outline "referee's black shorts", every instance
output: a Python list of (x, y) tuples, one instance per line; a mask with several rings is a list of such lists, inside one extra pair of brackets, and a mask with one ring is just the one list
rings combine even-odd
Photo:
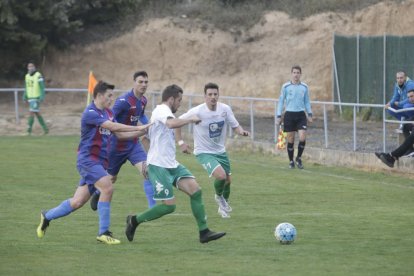
[(294, 112), (286, 111), (284, 115), (284, 132), (291, 132), (301, 130), (307, 130), (307, 119), (306, 115), (304, 111)]

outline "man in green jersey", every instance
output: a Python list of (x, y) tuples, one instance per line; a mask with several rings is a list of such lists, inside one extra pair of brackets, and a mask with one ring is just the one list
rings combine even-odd
[(138, 215), (128, 215), (125, 233), (129, 241), (133, 240), (137, 226), (145, 222), (159, 218), (175, 211), (176, 205), (173, 187), (175, 187), (188, 195), (190, 199), (191, 210), (198, 226), (200, 243), (205, 243), (222, 237), (227, 233), (221, 232), (214, 232), (210, 230), (207, 225), (206, 216), (202, 196), (202, 191), (195, 178), (187, 168), (176, 161), (176, 151), (174, 133), (174, 129), (192, 123), (198, 124), (201, 120), (196, 116), (190, 116), (186, 119), (178, 119), (173, 115), (181, 104), (183, 91), (178, 85), (170, 85), (163, 90), (162, 97), (162, 103), (154, 109), (150, 120), (153, 124), (148, 133), (150, 144), (147, 158), (148, 170), (148, 175), (154, 190), (154, 199), (160, 203)]
[[(195, 125), (193, 129), (194, 141), (194, 153), (198, 161), (208, 173), (210, 177), (214, 176), (215, 199), (219, 207), (217, 212), (224, 218), (231, 218), (229, 213), (233, 210), (228, 203), (230, 192), (231, 175), (230, 162), (225, 149), (226, 135), (227, 126), (230, 126), (238, 135), (249, 136), (249, 132), (244, 130), (236, 119), (230, 106), (218, 101), (219, 97), (219, 88), (217, 84), (213, 83), (207, 83), (204, 88), (205, 103), (192, 108), (187, 112), (179, 117), (181, 119), (187, 119), (193, 116), (197, 116), (201, 119), (200, 123)], [(182, 140), (181, 129), (176, 129), (176, 139), (183, 152), (190, 153), (189, 146)]]

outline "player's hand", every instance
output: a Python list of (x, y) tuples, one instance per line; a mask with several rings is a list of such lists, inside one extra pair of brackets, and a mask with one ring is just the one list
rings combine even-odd
[(195, 116), (190, 117), (190, 121), (195, 124), (197, 124), (201, 122), (201, 120), (197, 115), (193, 115)]
[(138, 131), (145, 131), (147, 132), (150, 126), (154, 124), (154, 122), (151, 123), (143, 125), (138, 125), (136, 126)]
[(275, 125), (278, 126), (281, 124), (281, 118), (276, 118), (275, 121)]
[(181, 145), (180, 144), (180, 149), (182, 153), (189, 154), (191, 154), (192, 149), (191, 149), (190, 145), (189, 145), (185, 143)]
[(313, 118), (312, 117), (308, 117), (308, 122), (311, 123), (313, 122)]
[(239, 133), (241, 136), (245, 136), (246, 137), (250, 136), (250, 133), (247, 131), (244, 130)]
[(384, 109), (388, 109), (390, 107), (390, 103), (386, 103), (388, 104), (385, 104)]

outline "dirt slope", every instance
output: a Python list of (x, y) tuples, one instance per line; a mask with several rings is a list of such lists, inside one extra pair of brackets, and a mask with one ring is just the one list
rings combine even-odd
[(301, 20), (289, 18), (287, 14), (276, 12), (266, 13), (258, 24), (244, 33), (238, 35), (233, 31), (225, 32), (214, 29), (202, 23), (185, 18), (168, 18), (149, 21), (138, 26), (131, 32), (105, 42), (84, 46), (75, 46), (63, 52), (50, 52), (42, 69), (48, 80), (48, 87), (86, 87), (88, 71), (93, 70), (98, 78), (115, 83), (118, 88), (127, 88), (131, 86), (133, 72), (142, 68), (150, 72), (151, 90), (160, 90), (167, 84), (175, 83), (183, 86), (186, 91), (201, 93), (203, 85), (209, 81), (217, 82), (222, 87), (222, 94), (231, 95), (276, 98), (282, 83), (289, 79), (291, 64), (300, 64), (303, 68), (303, 80), (310, 85), (312, 100), (328, 100), (332, 97), (331, 78), (332, 38), (334, 33), (353, 35), (359, 33), (363, 35), (381, 35), (385, 33), (396, 35), (412, 35), (414, 23), (414, 0), (410, 0), (399, 4), (383, 2), (352, 14), (346, 13), (324, 13)]

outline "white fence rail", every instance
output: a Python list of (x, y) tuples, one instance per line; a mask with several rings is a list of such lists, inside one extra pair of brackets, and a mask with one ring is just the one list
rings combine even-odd
[[(396, 135), (392, 130), (395, 126), (396, 121), (386, 119), (383, 105), (373, 104), (361, 104), (315, 101), (311, 101), (315, 121), (309, 126), (307, 144), (313, 147), (328, 148), (355, 151), (385, 151), (397, 145)], [(278, 130), (274, 123), (278, 99), (243, 97), (220, 96), (221, 101), (231, 106), (243, 127), (251, 130), (251, 139), (255, 142), (274, 143)], [(23, 88), (0, 88), (0, 99), (2, 103), (1, 117), (6, 113), (13, 114), (12, 106), (14, 106), (14, 115), (16, 124), (20, 124), (21, 112), (23, 108), (22, 94)], [(357, 111), (361, 108), (382, 109), (382, 121), (360, 121)], [(73, 89), (47, 88), (46, 105), (53, 109), (48, 102), (52, 95), (70, 93), (79, 95), (79, 99), (87, 93), (87, 89)], [(185, 92), (180, 113), (191, 107), (203, 102), (203, 94), (190, 94)], [(149, 102), (147, 112), (151, 111), (161, 99), (159, 90), (146, 93)], [(334, 111), (336, 107), (341, 108), (347, 107), (352, 108), (352, 114), (348, 115), (348, 120), (344, 120)], [(125, 90), (115, 90), (116, 95), (125, 92)], [(230, 128), (228, 136), (234, 136)], [(5, 96), (13, 94), (13, 98)], [(191, 125), (187, 128), (191, 132)]]

